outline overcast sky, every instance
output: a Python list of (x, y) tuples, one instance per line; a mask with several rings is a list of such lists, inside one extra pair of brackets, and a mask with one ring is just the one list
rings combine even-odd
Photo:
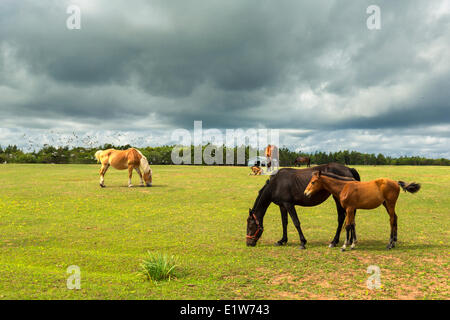
[[(24, 147), (46, 143), (129, 143), (137, 145), (159, 145), (171, 142), (171, 133), (178, 128), (192, 129), (194, 120), (202, 120), (204, 128), (233, 129), (263, 128), (280, 129), (280, 143), (293, 149), (311, 152), (316, 150), (333, 151), (344, 149), (392, 155), (421, 155), (431, 157), (450, 157), (450, 1), (314, 0), (307, 1), (223, 0), (144, 0), (70, 0), (0, 0), (0, 145), (17, 144)], [(81, 10), (81, 30), (69, 30), (66, 26), (67, 6), (76, 4)], [(365, 11), (373, 3), (381, 8), (381, 30), (369, 30), (366, 21), (370, 15)]]

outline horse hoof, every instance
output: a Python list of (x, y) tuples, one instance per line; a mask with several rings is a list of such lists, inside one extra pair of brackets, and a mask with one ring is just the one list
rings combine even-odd
[(132, 188), (134, 186), (132, 185), (128, 185), (128, 188)]
[(100, 185), (101, 188), (105, 188), (105, 185), (101, 184)]
[(300, 245), (299, 249), (301, 250), (305, 250), (306, 249), (305, 245)]
[(341, 248), (341, 252), (345, 252), (347, 250), (345, 248)]
[(331, 248), (337, 247), (336, 246), (337, 244), (333, 242), (331, 243), (330, 243), (328, 247)]
[(279, 241), (275, 243), (275, 246), (282, 246), (286, 244), (288, 242), (286, 241)]

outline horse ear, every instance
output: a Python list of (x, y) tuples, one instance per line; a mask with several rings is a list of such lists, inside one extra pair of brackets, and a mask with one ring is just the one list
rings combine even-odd
[(252, 210), (253, 209), (249, 208), (249, 215), (252, 215)]

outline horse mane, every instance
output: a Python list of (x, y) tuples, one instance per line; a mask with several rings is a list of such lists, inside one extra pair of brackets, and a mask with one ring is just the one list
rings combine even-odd
[(357, 181), (357, 180), (353, 178), (340, 176), (330, 172), (324, 172), (320, 171), (322, 176), (323, 175), (337, 180), (346, 181)]
[(352, 168), (349, 168), (352, 173), (353, 177), (354, 175), (355, 180), (360, 181), (361, 181), (360, 175), (359, 174), (356, 169)]
[(268, 185), (270, 180), (268, 179), (263, 187), (259, 190), (258, 195), (254, 203), (254, 205), (252, 209), (251, 210), (253, 213), (256, 208), (263, 193), (263, 192)]
[(144, 173), (149, 173), (151, 170), (147, 159), (139, 150), (135, 149), (141, 156), (140, 163), (140, 167)]

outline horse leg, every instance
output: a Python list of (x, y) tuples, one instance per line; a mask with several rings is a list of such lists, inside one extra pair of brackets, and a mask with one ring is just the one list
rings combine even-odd
[(356, 210), (353, 210), (351, 217), (351, 223), (350, 221), (351, 229), (351, 247), (352, 251), (354, 249), (357, 242), (356, 235), (355, 225), (356, 226), (355, 220), (356, 214)]
[(385, 207), (390, 217), (390, 224), (391, 228), (390, 241), (388, 245), (387, 244), (387, 249), (391, 249), (395, 247), (397, 240), (397, 216), (395, 212), (395, 202), (393, 203), (391, 202), (387, 203), (386, 200), (383, 204)]
[(140, 178), (141, 183), (139, 184), (142, 186), (144, 186), (144, 183), (142, 174), (139, 168), (135, 168), (135, 169), (138, 174)]
[(133, 167), (131, 166), (128, 167), (129, 178), (128, 183), (128, 187), (133, 187), (132, 182), (132, 177)]
[(356, 225), (355, 221), (356, 215), (356, 210), (354, 210), (351, 217), (352, 217), (351, 226), (351, 247), (352, 251), (354, 249), (357, 242), (355, 226)]
[(305, 244), (306, 246), (307, 241), (302, 232), (299, 219), (297, 213), (293, 204), (286, 204), (285, 206), (289, 213), (293, 222), (293, 223), (297, 230), (299, 235), (301, 244), (300, 245), (300, 249), (305, 249)]
[(102, 166), (100, 170), (100, 185), (103, 189), (105, 187), (104, 180), (104, 176), (110, 165), (109, 164), (103, 165), (102, 163)]
[(352, 230), (353, 228), (354, 214), (354, 210), (350, 208), (347, 208), (346, 211), (345, 227), (346, 231), (346, 241), (341, 249), (343, 251), (345, 251), (347, 246), (351, 244), (352, 244), (353, 236)]
[(329, 247), (333, 247), (337, 246), (340, 240), (340, 236), (345, 218), (346, 212), (345, 214), (345, 210), (341, 205), (339, 199), (333, 196), (334, 201), (335, 200), (337, 212), (338, 214), (338, 225), (335, 236), (329, 245)]
[(353, 243), (356, 244), (357, 242), (357, 238), (356, 231), (355, 226), (356, 228), (356, 221), (355, 223), (356, 217), (356, 210), (354, 210), (353, 217), (353, 223), (352, 227), (353, 237)]
[(282, 239), (277, 242), (276, 244), (277, 246), (281, 246), (287, 243), (288, 239), (287, 238), (287, 227), (288, 223), (287, 210), (283, 205), (280, 205), (279, 208), (280, 208), (283, 231), (283, 234)]

